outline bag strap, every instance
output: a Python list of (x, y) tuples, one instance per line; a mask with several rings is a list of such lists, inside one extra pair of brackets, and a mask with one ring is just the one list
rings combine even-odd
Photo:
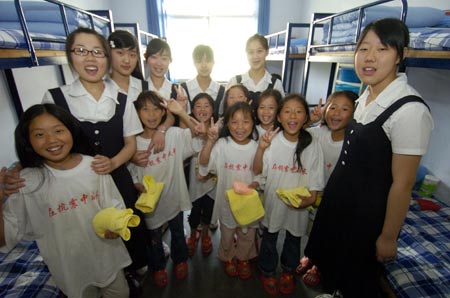
[(219, 110), (222, 100), (224, 96), (225, 91), (225, 87), (222, 85), (220, 85), (219, 89), (218, 94), (214, 103), (214, 107), (213, 109), (214, 113), (214, 118), (217, 119), (218, 119), (219, 114)]

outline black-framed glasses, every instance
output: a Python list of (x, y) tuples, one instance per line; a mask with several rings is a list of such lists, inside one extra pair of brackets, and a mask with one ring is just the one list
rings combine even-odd
[(79, 56), (86, 56), (90, 53), (91, 53), (93, 57), (99, 58), (103, 58), (107, 56), (106, 52), (105, 51), (101, 49), (97, 49), (89, 50), (83, 47), (76, 47), (71, 50), (72, 53)]

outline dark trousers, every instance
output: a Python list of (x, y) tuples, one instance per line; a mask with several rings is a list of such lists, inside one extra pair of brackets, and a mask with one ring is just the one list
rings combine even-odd
[[(264, 274), (269, 276), (274, 275), (278, 264), (278, 260), (279, 256), (277, 250), (277, 241), (279, 232), (273, 233), (269, 233), (267, 228), (264, 228), (259, 255), (259, 268)], [(300, 243), (301, 237), (296, 237), (287, 231), (285, 237), (280, 260), (283, 271), (294, 272), (299, 262), (300, 256)]]
[(131, 238), (127, 241), (123, 241), (132, 260), (132, 264), (125, 268), (128, 271), (132, 272), (147, 265), (148, 263), (147, 255), (145, 247), (147, 242), (148, 242), (145, 224), (145, 218), (142, 212), (135, 208), (135, 203), (138, 197), (138, 193), (132, 181), (131, 176), (125, 166), (123, 165), (111, 173), (111, 175), (122, 197), (127, 208), (133, 209), (135, 215), (140, 216), (140, 222), (138, 226), (131, 229)]
[(200, 223), (205, 224), (210, 224), (214, 205), (214, 200), (206, 194), (192, 203), (193, 206), (189, 215), (188, 220), (191, 230), (196, 229)]
[[(185, 239), (183, 223), (183, 212), (181, 212), (172, 219), (168, 221), (169, 229), (171, 233), (171, 257), (174, 264), (176, 265), (182, 262), (186, 262), (188, 258), (188, 250)], [(148, 253), (149, 263), (151, 270), (156, 271), (161, 270), (165, 268), (166, 262), (162, 242), (162, 227), (152, 230), (148, 230), (150, 241), (148, 248)]]

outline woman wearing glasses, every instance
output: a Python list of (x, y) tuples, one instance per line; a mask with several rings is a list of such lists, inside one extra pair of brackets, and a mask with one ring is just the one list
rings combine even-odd
[[(78, 28), (67, 37), (66, 44), (66, 53), (69, 64), (72, 69), (78, 76), (72, 83), (47, 91), (44, 96), (43, 103), (54, 103), (70, 111), (81, 123), (83, 130), (89, 138), (96, 154), (91, 166), (97, 174), (111, 174), (128, 208), (132, 208), (136, 214), (142, 215), (133, 207), (138, 195), (125, 164), (133, 155), (136, 150), (136, 140), (135, 136), (143, 131), (142, 126), (132, 102), (127, 100), (127, 95), (119, 91), (118, 87), (112, 81), (103, 79), (110, 68), (111, 60), (106, 39), (95, 31), (87, 28)], [(136, 270), (147, 265), (146, 248), (146, 234), (142, 218), (140, 226), (133, 229), (131, 239), (125, 243), (133, 262), (127, 269), (127, 277), (130, 288), (130, 297), (137, 296), (139, 292), (139, 285), (133, 277)]]

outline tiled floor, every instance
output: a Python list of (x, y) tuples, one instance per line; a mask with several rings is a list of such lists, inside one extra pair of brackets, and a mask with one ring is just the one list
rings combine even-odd
[[(263, 290), (259, 277), (258, 279), (259, 274), (255, 264), (253, 264), (254, 274), (249, 280), (244, 281), (236, 277), (232, 278), (225, 274), (222, 264), (216, 256), (217, 248), (220, 236), (219, 229), (212, 233), (212, 237), (214, 242), (214, 249), (212, 253), (206, 256), (202, 255), (199, 244), (196, 254), (188, 260), (189, 268), (189, 275), (185, 280), (181, 281), (174, 278), (172, 262), (170, 258), (166, 268), (169, 274), (169, 284), (164, 288), (160, 288), (154, 285), (151, 277), (147, 277), (143, 283), (144, 292), (142, 297), (180, 298), (223, 298), (272, 297)], [(314, 298), (321, 293), (320, 288), (308, 288), (297, 276), (296, 280), (295, 291), (292, 295), (284, 295), (280, 294), (278, 297)], [(167, 231), (164, 236), (167, 243), (170, 243), (170, 232)], [(285, 238), (280, 236), (281, 240)], [(185, 228), (188, 229), (187, 223)]]

